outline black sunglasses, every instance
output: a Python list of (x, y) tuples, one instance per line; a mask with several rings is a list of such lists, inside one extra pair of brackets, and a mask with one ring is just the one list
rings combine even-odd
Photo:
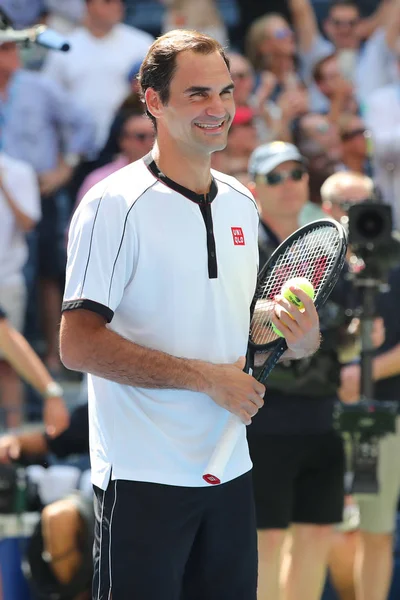
[(361, 135), (365, 137), (369, 137), (370, 133), (367, 129), (363, 128), (357, 128), (352, 131), (344, 132), (341, 135), (341, 140), (343, 141), (347, 141)]
[(300, 181), (305, 173), (306, 172), (304, 169), (296, 168), (298, 169), (293, 169), (289, 171), (273, 172), (266, 175), (265, 176), (266, 183), (269, 185), (274, 186), (278, 185), (289, 179), (293, 181)]

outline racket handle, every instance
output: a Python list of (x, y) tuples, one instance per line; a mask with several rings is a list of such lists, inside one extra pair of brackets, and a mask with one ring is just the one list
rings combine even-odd
[(231, 457), (233, 451), (238, 441), (239, 437), (245, 426), (237, 416), (232, 414), (229, 419), (203, 474), (203, 479), (208, 483), (212, 485), (216, 485), (221, 483), (222, 477), (226, 467)]
[(286, 340), (282, 339), (272, 353), (271, 356), (267, 359), (261, 372), (258, 374), (257, 379), (260, 383), (264, 384), (266, 381), (269, 375), (281, 357), (287, 349), (287, 345)]

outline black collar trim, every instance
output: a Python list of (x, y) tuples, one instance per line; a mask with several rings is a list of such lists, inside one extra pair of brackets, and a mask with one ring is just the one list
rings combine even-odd
[(162, 173), (156, 164), (150, 152), (142, 159), (147, 167), (154, 176), (163, 183), (170, 188), (184, 196), (190, 200), (198, 204), (211, 203), (216, 197), (218, 193), (218, 188), (214, 176), (212, 179), (210, 189), (207, 194), (199, 194), (177, 183)]

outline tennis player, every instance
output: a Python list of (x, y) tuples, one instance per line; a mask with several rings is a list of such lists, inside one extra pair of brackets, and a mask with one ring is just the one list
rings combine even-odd
[[(95, 571), (92, 597), (97, 600), (256, 600), (257, 549), (249, 454), (244, 427), (220, 486), (208, 486), (201, 476), (231, 412), (248, 424), (262, 406), (265, 387), (243, 371), (249, 328), (249, 310), (256, 283), (258, 256), (258, 211), (250, 192), (233, 178), (210, 170), (210, 154), (225, 147), (234, 111), (233, 88), (228, 61), (220, 44), (204, 34), (179, 30), (168, 33), (154, 42), (142, 64), (139, 79), (148, 114), (156, 128), (156, 141), (151, 154), (108, 177), (89, 191), (75, 214), (70, 228), (66, 287), (61, 328), (61, 354), (66, 367), (89, 373), (90, 444), (96, 513)], [(306, 310), (292, 321), (284, 310), (291, 307), (283, 298), (277, 303), (275, 325), (290, 338), (289, 356), (300, 357), (314, 352), (319, 344), (319, 318), (311, 300), (298, 289)]]

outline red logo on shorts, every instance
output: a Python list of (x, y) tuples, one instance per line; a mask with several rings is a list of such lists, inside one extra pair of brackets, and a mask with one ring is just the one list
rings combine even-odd
[(238, 227), (231, 227), (234, 245), (245, 245), (245, 241), (243, 232), (242, 228)]

